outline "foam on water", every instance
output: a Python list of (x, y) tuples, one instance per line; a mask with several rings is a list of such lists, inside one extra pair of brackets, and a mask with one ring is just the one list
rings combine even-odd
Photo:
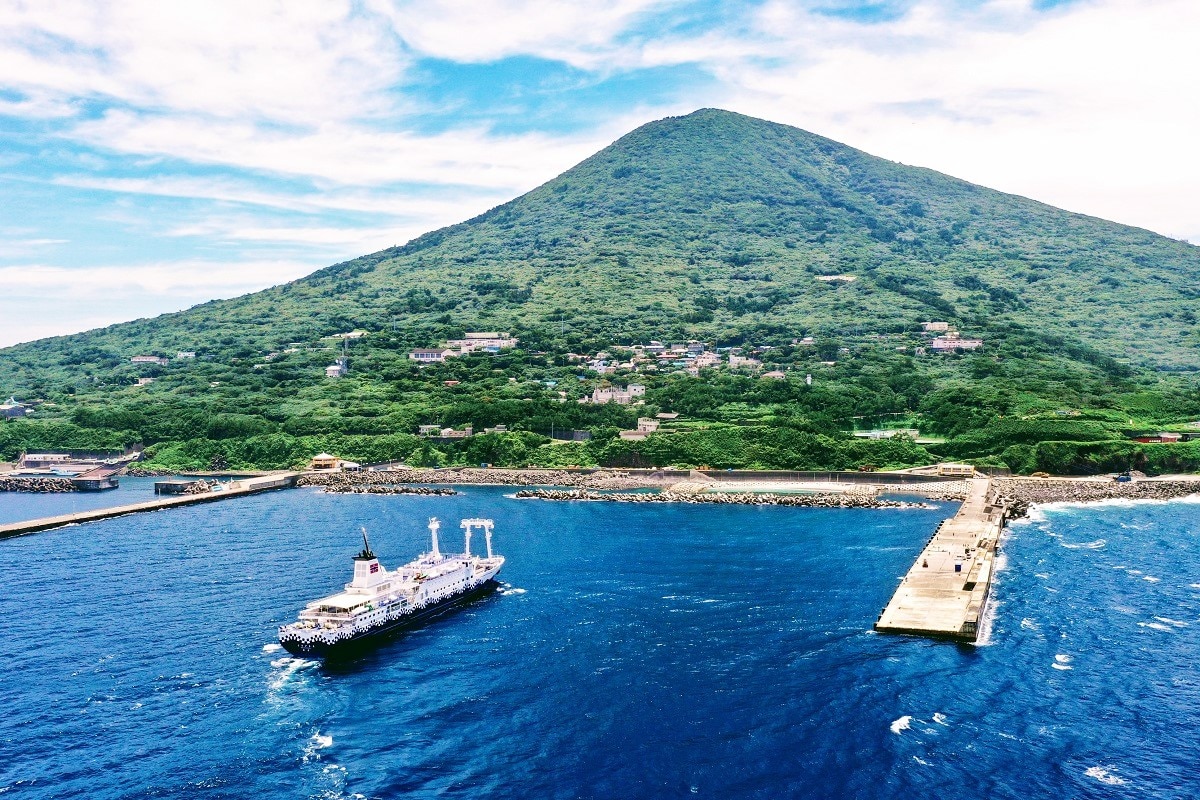
[(943, 726), (948, 725), (946, 715), (936, 711), (933, 715), (932, 719), (935, 723)]
[(266, 653), (272, 653), (280, 651), (282, 649), (282, 645), (278, 643), (269, 643), (264, 645), (263, 646), (262, 651)]
[(1070, 543), (1064, 541), (1060, 541), (1060, 546), (1069, 549), (1087, 549), (1094, 550), (1104, 548), (1107, 544), (1106, 539), (1098, 539), (1090, 542)]
[(1178, 627), (1188, 627), (1188, 623), (1183, 621), (1177, 620), (1171, 618), (1156, 616), (1155, 619), (1162, 623)]
[(911, 715), (905, 715), (897, 719), (891, 723), (890, 728), (891, 732), (898, 735), (911, 727), (912, 717)]
[(1128, 781), (1115, 774), (1113, 766), (1098, 766), (1089, 767), (1084, 774), (1106, 785), (1124, 785)]
[(1051, 666), (1057, 670), (1066, 671), (1074, 669), (1070, 666), (1070, 662), (1074, 659), (1070, 655), (1064, 654), (1056, 654), (1054, 663)]
[(306, 762), (320, 759), (319, 751), (332, 746), (334, 741), (332, 735), (322, 735), (319, 731), (315, 731), (305, 744), (302, 753), (302, 760)]
[(1172, 631), (1175, 629), (1171, 627), (1158, 622), (1149, 623), (1139, 622), (1138, 626), (1161, 631)]
[(273, 672), (268, 678), (268, 688), (273, 692), (277, 692), (287, 686), (295, 674), (302, 670), (314, 668), (319, 664), (315, 661), (287, 656), (270, 662)]
[(1157, 577), (1153, 576), (1145, 575), (1147, 576), (1143, 576), (1143, 580), (1147, 582), (1154, 583), (1158, 583), (1161, 579)]

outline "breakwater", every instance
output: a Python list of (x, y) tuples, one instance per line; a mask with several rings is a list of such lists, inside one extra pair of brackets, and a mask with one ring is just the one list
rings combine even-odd
[(954, 517), (942, 522), (919, 555), (882, 611), (874, 627), (876, 631), (930, 636), (973, 642), (977, 640), (990, 592), (997, 547), (1007, 514), (1007, 508), (986, 479), (972, 479), (971, 492)]
[(600, 470), (588, 473), (573, 472), (562, 470), (531, 470), (464, 468), (440, 469), (410, 468), (402, 469), (360, 472), (306, 473), (298, 479), (297, 486), (349, 487), (378, 485), (419, 484), (496, 485), (515, 486), (563, 486), (604, 489), (627, 489), (661, 485), (661, 482), (619, 471)]
[(325, 493), (400, 495), (437, 496), (447, 496), (460, 494), (455, 489), (444, 487), (431, 487), (402, 485), (370, 484), (362, 485), (335, 483), (324, 486)]
[(180, 506), (212, 502), (295, 486), (295, 473), (272, 473), (232, 482), (222, 491), (207, 491), (195, 494), (184, 494), (121, 506), (110, 507), (0, 525), (0, 539), (42, 531), (69, 525), (99, 520), (136, 513), (153, 511)]
[(1115, 499), (1142, 500), (1168, 500), (1200, 493), (1200, 480), (1167, 480), (1155, 479), (1120, 482), (1109, 479), (1041, 479), (1007, 478), (992, 481), (997, 493), (1005, 502), (1009, 516), (1015, 518), (1025, 516), (1031, 505), (1059, 502), (1090, 502)]
[(0, 479), (0, 492), (58, 493), (64, 493), (78, 491), (78, 487), (74, 484), (70, 478), (56, 477), (5, 477)]
[(927, 508), (925, 504), (891, 500), (883, 500), (872, 496), (855, 494), (825, 494), (787, 495), (734, 493), (684, 493), (667, 491), (652, 493), (632, 493), (606, 492), (583, 489), (567, 490), (530, 489), (518, 491), (514, 496), (521, 499), (536, 499), (562, 501), (597, 501), (639, 503), (673, 503), (782, 506), (825, 508)]

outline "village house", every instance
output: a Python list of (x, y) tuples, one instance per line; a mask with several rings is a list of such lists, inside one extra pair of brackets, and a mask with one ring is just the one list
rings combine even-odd
[(638, 384), (630, 384), (624, 389), (617, 387), (597, 388), (593, 391), (591, 402), (597, 404), (614, 403), (624, 405), (630, 404), (645, 394), (645, 386)]
[(326, 377), (336, 379), (342, 377), (347, 374), (348, 370), (346, 359), (341, 358), (325, 368)]
[(28, 409), (22, 404), (16, 401), (15, 396), (11, 396), (8, 400), (0, 405), (0, 418), (6, 419), (10, 419), (22, 417), (28, 413)]
[(163, 357), (148, 355), (139, 355), (130, 358), (131, 363), (140, 364), (154, 364), (162, 366), (166, 366), (169, 362), (169, 359)]
[(435, 437), (440, 434), (441, 426), (434, 424), (418, 425), (418, 436), (425, 437)]
[(195, 351), (178, 351), (176, 357), (177, 360), (183, 360), (194, 359), (196, 355)]
[(707, 368), (719, 365), (722, 361), (721, 356), (713, 352), (703, 352), (695, 357), (691, 364), (697, 368)]
[(950, 352), (956, 350), (973, 350), (982, 346), (984, 342), (980, 339), (967, 339), (961, 338), (956, 334), (936, 337), (930, 343), (929, 348), (936, 352)]
[(139, 377), (137, 381), (136, 385), (140, 387), (142, 386), (146, 386), (156, 381), (154, 377)]
[(515, 347), (518, 341), (507, 333), (495, 332), (467, 332), (464, 339), (447, 340), (447, 347), (456, 349), (464, 354), (477, 351), (494, 352)]
[(636, 430), (621, 431), (619, 435), (621, 439), (629, 441), (639, 441), (644, 439), (649, 435), (657, 431), (659, 427), (659, 421), (649, 418), (639, 418), (637, 422), (637, 426)]
[(409, 352), (409, 359), (423, 363), (443, 363), (447, 357), (452, 357), (456, 355), (455, 351), (443, 348), (437, 349), (424, 349), (418, 348)]
[(732, 353), (729, 354), (729, 366), (731, 369), (736, 368), (760, 369), (763, 363), (759, 360), (751, 357), (746, 357)]
[(786, 373), (782, 371), (778, 370), (773, 370), (763, 374), (761, 378), (768, 379), (786, 379)]
[(921, 322), (923, 330), (928, 333), (931, 332), (947, 332), (950, 328), (949, 323), (944, 321)]

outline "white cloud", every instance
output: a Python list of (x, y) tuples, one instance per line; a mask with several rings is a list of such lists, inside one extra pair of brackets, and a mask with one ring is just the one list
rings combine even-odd
[(237, 296), (305, 276), (324, 264), (279, 260), (220, 262), (195, 259), (176, 262), (78, 268), (33, 264), (0, 267), (0, 284), (6, 288), (0, 296), (0, 348), (46, 336), (62, 335), (133, 319), (177, 311), (210, 300)]
[(590, 3), (549, 0), (424, 0), (394, 3), (378, 0), (369, 5), (390, 19), (396, 32), (410, 47), (424, 55), (462, 62), (483, 63), (511, 56), (532, 55), (586, 69), (602, 67), (613, 62), (613, 51), (622, 49), (616, 40), (631, 31), (640, 17), (650, 10), (683, 4), (649, 0), (612, 0)]
[(346, 118), (390, 109), (386, 91), (399, 77), (407, 63), (398, 41), (379, 21), (355, 12), (349, 0), (292, 0), (284, 4), (215, 0), (199, 4), (166, 3), (150, 0), (98, 3), (87, 0), (40, 0), (6, 4), (0, 15), (0, 71), (6, 85), (39, 97), (106, 98), (139, 107), (229, 117), (272, 120), (306, 124), (314, 118)]

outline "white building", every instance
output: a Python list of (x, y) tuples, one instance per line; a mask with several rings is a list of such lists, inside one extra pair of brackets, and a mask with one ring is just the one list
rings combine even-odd
[(326, 367), (325, 370), (326, 377), (331, 378), (340, 378), (347, 374), (348, 370), (347, 364), (345, 359), (338, 359), (336, 362)]
[(146, 364), (151, 363), (163, 366), (167, 365), (169, 363), (169, 359), (162, 357), (146, 355), (139, 355), (130, 358), (131, 363), (140, 364)]
[(415, 349), (409, 352), (409, 359), (424, 363), (443, 363), (447, 357), (452, 357), (456, 355), (455, 351), (448, 349)]
[(949, 330), (949, 323), (944, 321), (921, 322), (922, 327), (925, 332), (945, 332)]
[(965, 339), (961, 338), (956, 335), (952, 336), (948, 335), (934, 338), (929, 345), (930, 349), (939, 352), (949, 352), (960, 349), (965, 350), (973, 350), (982, 346), (983, 342), (981, 339)]
[(465, 354), (478, 351), (493, 352), (511, 348), (516, 346), (518, 339), (511, 337), (508, 333), (494, 332), (467, 332), (464, 339), (447, 340), (447, 347), (454, 348)]
[(625, 405), (630, 404), (645, 394), (645, 386), (638, 384), (629, 384), (624, 390), (618, 387), (596, 388), (592, 393), (592, 403), (597, 404), (615, 403)]

